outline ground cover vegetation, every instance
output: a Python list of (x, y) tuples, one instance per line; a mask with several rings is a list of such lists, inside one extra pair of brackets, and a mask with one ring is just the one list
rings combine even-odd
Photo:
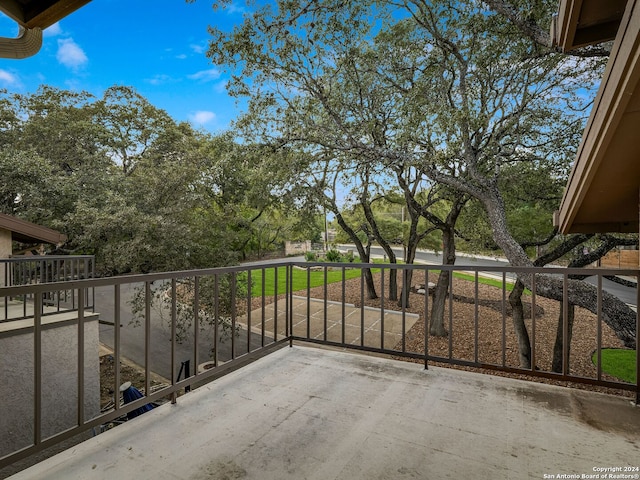
[[(292, 274), (292, 291), (305, 291), (307, 287), (311, 288), (361, 277), (361, 269), (347, 267), (343, 268), (333, 268), (327, 267), (325, 272), (325, 267), (321, 267), (313, 270), (299, 269), (293, 269)], [(252, 286), (252, 296), (257, 297), (262, 295), (262, 287), (264, 284), (264, 294), (270, 296), (276, 294), (276, 284), (278, 295), (286, 293), (286, 267), (278, 267), (276, 272), (276, 267), (265, 268), (264, 275), (262, 270), (255, 270), (251, 272)], [(380, 270), (374, 268), (370, 270), (374, 273)]]
[[(372, 242), (380, 243), (391, 262), (397, 261), (391, 246), (398, 234), (389, 237), (380, 205), (398, 202), (407, 216), (401, 231), (407, 262), (412, 263), (416, 249), (438, 231), (446, 263), (455, 263), (456, 241), (498, 250), (516, 267), (542, 266), (568, 255), (571, 266), (583, 267), (620, 243), (637, 243), (637, 239), (594, 235), (562, 237), (552, 226), (552, 211), (557, 208), (606, 57), (606, 50), (595, 48), (568, 55), (555, 51), (545, 35), (557, 2), (516, 0), (491, 2), (432, 0), (343, 2), (326, 0), (317, 2), (281, 1), (253, 7), (242, 23), (229, 32), (213, 28), (208, 56), (232, 76), (228, 91), (248, 99), (248, 111), (235, 125), (246, 138), (296, 155), (292, 166), (296, 196), (335, 214), (336, 221), (364, 261), (368, 261)], [(635, 313), (615, 296), (603, 294), (603, 318), (626, 347), (635, 345)], [(531, 343), (522, 312), (521, 294), (535, 278), (524, 272), (510, 295), (521, 366), (531, 367)], [(447, 296), (448, 274), (444, 269), (439, 277), (430, 320), (430, 334), (445, 337), (444, 303)], [(596, 290), (579, 278), (570, 279), (567, 303), (597, 312)], [(550, 275), (535, 275), (537, 294), (562, 303), (562, 282)], [(398, 294), (396, 272), (391, 271), (386, 296), (409, 303), (410, 295)], [(370, 271), (366, 277), (368, 298), (375, 299), (378, 294)], [(555, 352), (571, 342), (571, 327), (566, 340), (559, 328)], [(572, 259), (575, 250), (591, 241), (591, 254)], [(214, 5), (223, 10), (229, 3), (221, 0)]]
[[(617, 349), (602, 349), (601, 354), (602, 370), (605, 372), (629, 383), (636, 384), (636, 368), (635, 370), (637, 352), (631, 350)], [(595, 365), (598, 363), (597, 352), (592, 353), (592, 360)]]

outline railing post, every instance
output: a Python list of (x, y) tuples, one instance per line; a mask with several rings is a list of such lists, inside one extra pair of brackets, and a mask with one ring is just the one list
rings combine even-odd
[(145, 394), (148, 395), (150, 391), (150, 354), (151, 346), (150, 342), (151, 330), (151, 303), (152, 299), (151, 284), (148, 280), (145, 283), (145, 321), (144, 330), (145, 328), (144, 339), (145, 383)]
[(261, 316), (262, 320), (261, 325), (261, 347), (265, 347), (265, 337), (266, 307), (265, 303), (266, 293), (266, 269), (263, 267), (261, 270), (261, 277), (262, 281), (261, 288)]
[(247, 353), (251, 353), (252, 323), (252, 270), (249, 268), (247, 271), (247, 334)]
[(402, 304), (401, 311), (401, 327), (402, 331), (401, 342), (401, 349), (404, 354), (406, 351), (406, 306), (409, 294), (410, 285), (408, 285), (409, 273), (409, 266), (405, 265), (402, 269), (403, 275), (403, 285), (401, 293), (401, 300)]
[(327, 310), (328, 308), (328, 269), (326, 265), (323, 268), (323, 329), (323, 339), (326, 343), (327, 339), (328, 314)]
[(428, 370), (428, 347), (430, 328), (430, 324), (428, 316), (429, 290), (429, 270), (430, 269), (426, 268), (424, 274), (424, 287), (425, 291), (424, 296), (425, 296), (424, 301), (424, 366), (425, 370)]
[(198, 374), (199, 352), (199, 331), (200, 327), (199, 323), (199, 277), (195, 275), (194, 280), (194, 290), (193, 305), (194, 327), (194, 353), (193, 357), (194, 363), (194, 371), (196, 375)]
[[(384, 304), (385, 292), (385, 270), (384, 265), (381, 268), (381, 275), (380, 308), (380, 320), (381, 330), (380, 345), (380, 349), (384, 349), (384, 326), (385, 308)], [(391, 267), (389, 267), (389, 272), (391, 272)]]
[(293, 295), (293, 265), (289, 264), (288, 267), (289, 275), (290, 279), (288, 296), (289, 300), (289, 314), (288, 327), (289, 345), (291, 349), (293, 346), (293, 320), (294, 316)]
[(448, 358), (451, 360), (453, 357), (453, 333), (454, 335), (453, 326), (453, 309), (454, 311), (453, 302), (453, 298), (454, 294), (453, 287), (453, 278), (454, 270), (449, 268), (449, 274), (448, 279), (449, 283), (448, 288), (449, 293), (448, 297), (449, 311), (449, 318), (448, 347)]
[(636, 317), (636, 383), (636, 406), (640, 405), (640, 334), (640, 270), (639, 273), (636, 277), (636, 304), (637, 308)]
[(306, 338), (309, 339), (310, 337), (310, 325), (311, 321), (310, 304), (310, 285), (311, 281), (310, 279), (311, 267), (307, 265), (306, 268)]
[(232, 331), (231, 340), (231, 359), (235, 359), (236, 353), (236, 295), (237, 289), (236, 280), (236, 271), (230, 273), (231, 300), (230, 309), (231, 307), (231, 333)]
[(531, 277), (531, 323), (532, 327), (531, 344), (531, 370), (534, 371), (536, 370), (536, 365), (537, 361), (536, 356), (536, 294), (536, 275), (534, 272)]
[(479, 362), (479, 301), (478, 303), (479, 295), (479, 271), (477, 270), (475, 271), (474, 284), (474, 361), (477, 365)]
[(360, 270), (360, 346), (364, 346), (364, 335), (365, 331), (364, 322), (364, 312), (365, 312), (364, 308), (365, 302), (364, 298), (365, 282), (365, 271), (362, 267)]
[(274, 318), (273, 323), (274, 321), (274, 333), (273, 331), (274, 336), (273, 341), (277, 343), (278, 331), (278, 274), (278, 268), (277, 266), (273, 268), (274, 274)]
[(84, 404), (85, 390), (84, 379), (85, 375), (84, 370), (85, 359), (84, 358), (85, 354), (84, 350), (85, 344), (84, 304), (85, 294), (85, 288), (78, 288), (78, 299), (79, 303), (78, 316), (78, 343), (77, 347), (78, 363), (78, 372), (77, 387), (78, 391), (77, 408), (77, 425), (80, 426), (84, 424)]
[(292, 341), (289, 334), (290, 330), (291, 310), (291, 300), (292, 302), (291, 293), (292, 280), (291, 275), (291, 265), (286, 265), (285, 268), (285, 338), (289, 338), (290, 348), (292, 345)]
[[(172, 387), (175, 387), (176, 382), (175, 378), (176, 354), (176, 339), (177, 317), (177, 283), (176, 278), (171, 278), (171, 340), (170, 363), (171, 379)], [(177, 399), (177, 392), (173, 389), (171, 396), (171, 403), (176, 405)], [(150, 393), (149, 389), (144, 393), (148, 396)]]
[(217, 367), (218, 366), (219, 340), (219, 336), (218, 332), (219, 328), (219, 278), (218, 274), (214, 274), (214, 325), (213, 356), (214, 366)]
[(346, 271), (344, 265), (341, 270), (342, 276), (341, 275), (342, 287), (342, 298), (341, 321), (342, 319), (341, 326), (341, 343), (345, 344), (346, 340), (346, 307), (345, 303), (346, 299), (345, 300), (346, 294)]
[(562, 375), (564, 376), (568, 375), (569, 365), (569, 356), (568, 333), (568, 274), (565, 272), (563, 276), (563, 293), (562, 306), (563, 316), (562, 320), (563, 324), (562, 345)]
[(34, 295), (34, 445), (36, 446), (40, 444), (42, 436), (42, 328), (41, 319), (42, 293), (37, 291)]
[(597, 380), (600, 381), (602, 377), (602, 318), (602, 275), (598, 274), (597, 279), (597, 316), (596, 320), (597, 326), (597, 354), (596, 352), (597, 360)]
[(506, 291), (506, 272), (503, 271), (502, 274), (502, 367), (505, 368), (506, 366), (506, 304), (507, 300)]
[[(120, 377), (120, 328), (121, 314), (120, 310), (121, 296), (121, 287), (119, 283), (114, 286), (114, 363), (114, 373), (115, 371), (114, 380), (113, 391), (118, 392), (121, 384)], [(118, 393), (118, 397), (114, 399), (115, 409), (119, 410), (120, 406), (119, 393)]]

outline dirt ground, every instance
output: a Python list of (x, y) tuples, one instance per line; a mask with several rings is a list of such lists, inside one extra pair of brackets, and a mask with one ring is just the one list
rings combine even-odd
[[(100, 356), (100, 404), (102, 409), (114, 401), (115, 395), (113, 394), (119, 393), (115, 388), (115, 362), (112, 354), (105, 352), (101, 352), (105, 354)], [(120, 361), (120, 384), (130, 381), (132, 385), (139, 389), (143, 388), (145, 384), (145, 379), (144, 370), (130, 362), (126, 361)], [(151, 386), (163, 383), (154, 376), (151, 380)]]
[[(478, 296), (482, 304), (492, 304), (494, 308), (482, 305), (478, 306), (477, 332), (479, 361), (502, 366), (503, 331), (505, 346), (504, 365), (519, 368), (517, 340), (509, 311), (502, 313), (502, 289), (487, 285), (478, 285)], [(451, 335), (451, 347), (448, 338), (428, 337), (428, 354), (449, 357), (449, 347), (453, 358), (473, 361), (475, 357), (476, 316), (474, 303), (452, 301), (451, 315), (448, 300), (445, 312), (445, 327)], [(525, 319), (531, 341), (535, 346), (535, 359), (537, 368), (550, 372), (559, 314), (559, 302), (536, 296), (534, 318)], [(597, 370), (591, 359), (591, 355), (597, 348), (597, 317), (589, 311), (576, 307), (575, 318), (570, 354), (570, 374), (590, 378), (597, 378)], [(406, 311), (420, 315), (420, 319), (407, 331), (405, 346), (407, 352), (423, 353), (425, 344), (424, 329), (425, 295), (410, 293), (410, 307)], [(615, 390), (570, 382), (491, 371), (492, 374), (561, 385), (568, 385), (588, 390), (632, 396), (634, 392)], [(346, 281), (344, 300), (357, 306), (362, 305), (360, 278)], [(463, 297), (474, 299), (474, 282), (453, 278), (453, 299)], [(602, 323), (602, 347), (623, 348), (622, 343), (608, 325)], [(327, 285), (327, 296), (329, 300), (342, 301), (342, 288), (340, 283)], [(389, 300), (385, 291), (384, 308), (391, 310), (401, 310), (396, 301)], [(413, 274), (412, 285), (425, 284), (424, 271)], [(324, 297), (324, 287), (311, 288), (311, 296), (319, 298)], [(365, 294), (364, 305), (380, 308), (381, 299), (369, 300)], [(522, 299), (526, 310), (531, 311), (531, 295), (523, 295)], [(381, 274), (374, 275), (378, 295), (381, 295)], [(437, 274), (429, 273), (428, 281), (436, 284)], [(402, 275), (398, 273), (398, 295), (402, 284)], [(432, 297), (428, 297), (428, 315), (430, 316)], [(620, 381), (603, 373), (602, 379)], [(385, 289), (388, 290), (388, 272), (385, 278)], [(475, 369), (464, 367), (454, 367), (469, 370)], [(397, 345), (395, 349), (401, 349), (402, 345)], [(506, 303), (508, 311), (508, 291)], [(438, 366), (450, 366), (445, 363)]]

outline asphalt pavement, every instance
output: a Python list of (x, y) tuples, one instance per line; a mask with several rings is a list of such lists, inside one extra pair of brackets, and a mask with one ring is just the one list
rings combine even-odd
[[(121, 355), (143, 367), (145, 363), (145, 329), (143, 324), (136, 320), (132, 310), (132, 301), (138, 289), (142, 288), (143, 284), (123, 284), (121, 288), (120, 317), (120, 341)], [(165, 307), (159, 306), (157, 300), (151, 309), (149, 362), (150, 370), (168, 380), (171, 380), (171, 342), (170, 311)], [(183, 361), (190, 361), (190, 372), (194, 373), (196, 365), (213, 360), (214, 331), (211, 325), (201, 325), (198, 334), (198, 359), (194, 356), (195, 340), (195, 327), (189, 328), (188, 334), (175, 345), (175, 369), (173, 374), (176, 378)], [(113, 322), (115, 315), (113, 287), (96, 287), (95, 311), (99, 313), (101, 322)], [(99, 334), (101, 343), (112, 349), (115, 343), (115, 329), (113, 325), (101, 323)], [(225, 361), (231, 359), (231, 340), (227, 339), (218, 344), (218, 361)], [(246, 353), (248, 339), (246, 331), (242, 330), (235, 341), (235, 354)], [(259, 335), (251, 334), (251, 349), (257, 348), (262, 342)]]

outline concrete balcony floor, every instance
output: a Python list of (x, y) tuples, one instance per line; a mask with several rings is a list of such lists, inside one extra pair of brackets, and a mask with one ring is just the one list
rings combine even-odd
[(628, 399), (486, 375), (420, 365), (350, 353), (296, 346), (285, 348), (178, 399), (177, 405), (167, 404), (17, 474), (14, 479), (100, 479), (104, 478), (169, 479), (447, 479), (543, 479), (545, 474), (595, 474), (594, 468), (640, 465), (640, 408), (633, 406)]

